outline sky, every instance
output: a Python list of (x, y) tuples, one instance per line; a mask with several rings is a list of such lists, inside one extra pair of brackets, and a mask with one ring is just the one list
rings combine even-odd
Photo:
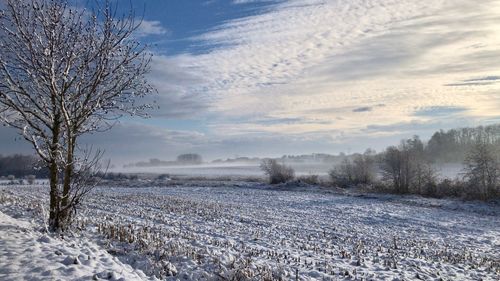
[[(416, 134), (427, 139), (435, 130), (500, 123), (500, 0), (206, 0), (113, 0), (123, 14), (132, 8), (143, 21), (135, 36), (149, 46), (154, 55), (148, 80), (159, 90), (156, 99), (160, 109), (152, 111), (150, 119), (132, 118), (122, 119), (112, 130), (85, 137), (82, 141), (103, 148), (116, 164), (154, 158), (169, 160), (182, 153), (199, 153), (207, 160), (240, 156), (280, 156), (286, 154), (361, 152), (370, 147), (378, 150)], [(30, 150), (12, 129), (1, 128), (0, 133), (0, 153), (8, 154)], [(88, 3), (75, 0), (76, 6)]]

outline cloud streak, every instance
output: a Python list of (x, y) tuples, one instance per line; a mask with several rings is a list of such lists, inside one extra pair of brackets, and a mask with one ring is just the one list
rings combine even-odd
[[(483, 73), (494, 78), (493, 69), (498, 69), (495, 48), (500, 42), (498, 23), (500, 7), (499, 1), (490, 0), (480, 4), (471, 0), (446, 1), (399, 1), (385, 0), (377, 1), (361, 0), (347, 1), (291, 1), (280, 2), (266, 9), (260, 14), (230, 21), (194, 39), (213, 49), (201, 55), (186, 55), (186, 62), (193, 71), (208, 79), (202, 86), (191, 90), (201, 92), (213, 99), (210, 110), (221, 116), (211, 127), (213, 131), (238, 134), (246, 130), (293, 134), (294, 130), (316, 132), (321, 129), (357, 132), (369, 123), (389, 126), (396, 120), (407, 122), (426, 121), (429, 116), (415, 115), (416, 107), (451, 107), (472, 106), (475, 110), (459, 112), (465, 117), (479, 119), (492, 114), (483, 93), (472, 94), (467, 91), (457, 91), (446, 88), (444, 81), (463, 80)], [(278, 121), (263, 124), (257, 121), (264, 116), (270, 116)], [(228, 124), (227, 119), (245, 118), (248, 122)], [(285, 125), (278, 120), (304, 120)], [(362, 104), (385, 104), (384, 108), (367, 106)], [(467, 81), (473, 83), (494, 84), (490, 81)], [(483, 110), (486, 114), (468, 115)], [(305, 121), (317, 119), (317, 123)]]

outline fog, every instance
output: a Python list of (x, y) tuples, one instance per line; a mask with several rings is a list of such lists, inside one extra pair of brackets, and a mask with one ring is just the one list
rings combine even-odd
[[(110, 172), (133, 173), (146, 173), (163, 174), (187, 176), (204, 176), (208, 177), (217, 176), (263, 176), (263, 172), (260, 168), (259, 163), (238, 162), (236, 163), (210, 163), (195, 165), (177, 165), (169, 166), (147, 167), (115, 167), (109, 170)], [(333, 168), (334, 164), (332, 163), (300, 163), (286, 162), (285, 160), (285, 164), (291, 166), (295, 171), (297, 176), (304, 175), (327, 175), (329, 170)]]

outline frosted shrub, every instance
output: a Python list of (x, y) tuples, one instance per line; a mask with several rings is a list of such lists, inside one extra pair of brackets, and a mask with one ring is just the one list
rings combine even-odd
[(298, 181), (311, 185), (318, 185), (321, 183), (318, 175), (309, 175), (305, 176), (301, 176), (297, 178)]
[(14, 175), (10, 175), (6, 177), (8, 178), (6, 179), (8, 179), (10, 184), (14, 184), (14, 180), (16, 179)]
[(1, 4), (0, 19), (0, 45), (2, 50), (0, 57), (0, 103), (1, 123), (17, 130), (34, 149), (40, 161), (40, 166), (47, 169), (50, 187), (49, 208), (49, 223), (51, 231), (64, 231), (72, 223), (77, 207), (95, 186), (94, 175), (104, 169), (102, 160), (103, 151), (80, 146), (80, 138), (84, 135), (109, 130), (115, 122), (108, 122), (126, 115), (146, 117), (153, 104), (138, 101), (155, 92), (155, 88), (148, 83), (146, 76), (150, 69), (151, 54), (142, 43), (136, 40), (134, 34), (141, 24), (131, 12), (117, 17), (117, 8), (107, 0), (93, 9), (87, 10), (76, 7), (68, 0), (34, 0), (28, 1), (6, 0)]
[(295, 178), (295, 174), (294, 169), (290, 167), (283, 164), (279, 164), (275, 159), (266, 159), (261, 162), (260, 167), (269, 178), (270, 183), (273, 184), (284, 183), (292, 180)]
[(353, 161), (346, 159), (339, 165), (330, 171), (329, 174), (331, 180), (334, 185), (344, 188), (357, 185), (364, 184), (370, 184), (374, 182), (375, 176), (375, 169), (374, 160), (372, 156), (367, 153), (361, 155), (356, 155)]
[(26, 179), (28, 183), (28, 184), (33, 185), (35, 181), (36, 177), (35, 175), (28, 175), (26, 178)]

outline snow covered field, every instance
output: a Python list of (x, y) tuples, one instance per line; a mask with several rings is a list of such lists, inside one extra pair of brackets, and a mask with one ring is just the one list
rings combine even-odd
[[(245, 277), (249, 280), (384, 280), (500, 280), (500, 208), (499, 204), (467, 203), (456, 201), (380, 195), (358, 196), (345, 196), (314, 188), (298, 188), (283, 186), (276, 189), (255, 183), (235, 183), (234, 186), (207, 187), (185, 186), (132, 188), (128, 187), (99, 187), (90, 197), (78, 222), (83, 241), (97, 242), (123, 262), (151, 276), (155, 275), (170, 280), (246, 280), (238, 277)], [(0, 186), (0, 211), (16, 218), (31, 219), (38, 223), (42, 213), (39, 205), (47, 192), (45, 186)], [(2, 227), (0, 253), (7, 241), (5, 231), (16, 231)], [(0, 268), (4, 268), (7, 259), (0, 259)]]
[(101, 279), (110, 280), (130, 280), (147, 279), (143, 272), (134, 270), (129, 265), (125, 265), (94, 243), (82, 238), (61, 240), (52, 238), (33, 228), (33, 223), (13, 218), (0, 212), (0, 280), (6, 281), (31, 280), (97, 280)]

